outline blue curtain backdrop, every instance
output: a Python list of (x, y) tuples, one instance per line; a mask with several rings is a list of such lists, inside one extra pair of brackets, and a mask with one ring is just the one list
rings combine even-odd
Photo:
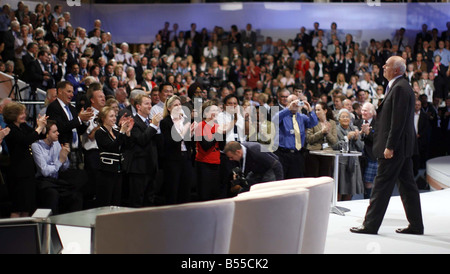
[(190, 4), (89, 4), (81, 3), (81, 6), (63, 6), (64, 10), (70, 11), (72, 15), (72, 25), (84, 27), (89, 31), (93, 28), (93, 21), (101, 18), (103, 28), (113, 34), (113, 41), (117, 43), (125, 41), (131, 43), (148, 43), (152, 42), (158, 30), (162, 28), (165, 21), (179, 24), (179, 30), (188, 30), (191, 23), (196, 22), (198, 32), (204, 27), (210, 30), (217, 25), (228, 31), (233, 23), (240, 29), (244, 29), (247, 23), (252, 23), (254, 29), (260, 30), (260, 34), (265, 36), (270, 35), (277, 38), (293, 38), (301, 26), (311, 29), (315, 21), (319, 22), (322, 29), (327, 30), (332, 22), (336, 22), (339, 28), (345, 32), (356, 34), (355, 40), (364, 40), (370, 37), (385, 36), (380, 38), (387, 38), (386, 34), (393, 36), (396, 29), (404, 27), (411, 36), (420, 31), (422, 23), (427, 23), (430, 30), (436, 27), (440, 32), (446, 29), (446, 22), (450, 20), (450, 4), (446, 3), (382, 3), (377, 6), (375, 0), (368, 3), (330, 3), (326, 4), (314, 3), (242, 3), (236, 2), (228, 3)]

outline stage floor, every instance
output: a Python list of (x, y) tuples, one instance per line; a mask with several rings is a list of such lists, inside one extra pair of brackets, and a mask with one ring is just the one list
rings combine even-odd
[[(421, 192), (421, 200), (425, 231), (424, 236), (396, 234), (395, 229), (408, 226), (400, 198), (396, 195), (392, 196), (383, 222), (378, 235), (355, 234), (348, 231), (350, 227), (361, 225), (369, 202), (366, 198), (337, 203), (338, 207), (349, 209), (344, 215), (330, 214), (327, 239), (325, 249), (325, 254), (450, 254), (450, 189), (446, 190)], [(85, 228), (57, 226), (64, 246), (63, 254), (88, 254), (90, 250), (90, 230)]]
[(424, 235), (406, 235), (395, 233), (396, 228), (406, 227), (408, 223), (405, 216), (403, 207), (399, 196), (392, 196), (383, 222), (377, 235), (356, 234), (349, 231), (350, 227), (361, 225), (369, 202), (368, 198), (337, 203), (337, 207), (342, 207), (350, 210), (349, 212), (345, 212), (345, 216), (330, 213), (327, 242), (325, 248), (325, 254), (450, 254), (450, 189), (447, 190), (431, 191), (421, 193), (421, 202), (425, 231)]

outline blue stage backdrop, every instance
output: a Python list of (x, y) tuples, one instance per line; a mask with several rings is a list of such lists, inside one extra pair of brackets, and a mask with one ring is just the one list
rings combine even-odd
[[(441, 32), (446, 30), (446, 22), (450, 21), (450, 3), (379, 3), (372, 1), (365, 3), (273, 3), (269, 2), (249, 3), (232, 2), (228, 3), (184, 4), (90, 4), (81, 2), (81, 6), (70, 6), (64, 1), (58, 1), (52, 0), (52, 4), (59, 3), (63, 5), (63, 10), (72, 12), (72, 25), (84, 27), (87, 31), (92, 30), (94, 19), (101, 19), (103, 28), (112, 33), (113, 41), (117, 43), (125, 42), (132, 43), (148, 43), (152, 42), (158, 30), (162, 28), (165, 21), (179, 24), (179, 30), (188, 30), (191, 23), (196, 22), (198, 31), (204, 27), (211, 31), (214, 26), (222, 26), (227, 32), (234, 23), (240, 29), (244, 29), (247, 23), (252, 23), (254, 29), (258, 30), (260, 37), (271, 36), (275, 39), (292, 39), (302, 26), (311, 30), (315, 21), (319, 22), (322, 29), (328, 30), (332, 22), (336, 22), (338, 26), (343, 32), (353, 34), (355, 40), (363, 46), (372, 38), (379, 39), (392, 39), (396, 30), (402, 27), (406, 28), (406, 35), (412, 38), (421, 30), (422, 23), (428, 23), (429, 30), (436, 28)], [(78, 2), (73, 0), (66, 0), (70, 2)]]

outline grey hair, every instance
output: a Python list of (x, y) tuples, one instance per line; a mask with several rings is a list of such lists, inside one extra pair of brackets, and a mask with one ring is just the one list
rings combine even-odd
[(366, 102), (361, 106), (364, 107), (366, 105), (370, 106), (370, 109), (374, 117), (375, 116), (376, 116), (377, 113), (375, 107), (372, 103), (368, 102)]
[(406, 71), (407, 66), (406, 65), (406, 60), (400, 57), (401, 58), (395, 58), (394, 61), (393, 65), (394, 69), (399, 69), (399, 75), (403, 75)]
[(340, 109), (337, 115), (337, 120), (339, 120), (341, 115), (343, 114), (341, 113), (345, 113), (344, 112), (348, 114), (350, 117), (351, 119), (351, 114), (349, 110), (345, 108), (341, 108), (343, 109)]
[(135, 99), (137, 96), (143, 94), (141, 95), (145, 95), (146, 94), (144, 90), (139, 89), (135, 89), (131, 91), (130, 94), (130, 99)]

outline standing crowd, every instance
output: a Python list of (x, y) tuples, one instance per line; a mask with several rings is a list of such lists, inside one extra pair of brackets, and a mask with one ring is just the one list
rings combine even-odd
[(428, 30), (425, 23), (413, 42), (405, 36), (405, 29), (399, 29), (395, 35), (382, 41), (371, 40), (365, 50), (334, 23), (327, 29), (322, 29), (317, 21), (309, 31), (304, 27), (288, 41), (266, 37), (262, 43), (249, 23), (240, 31), (235, 24), (227, 31), (220, 27), (198, 30), (194, 22), (187, 31), (177, 29), (179, 24), (166, 22), (151, 43), (138, 45), (135, 53), (126, 42), (115, 44), (112, 33), (103, 29), (100, 20), (95, 20), (92, 31), (70, 25), (70, 13), (62, 11), (62, 6), (38, 3), (32, 12), (22, 1), (14, 11), (9, 5), (4, 5), (0, 14), (0, 72), (18, 77), (29, 84), (33, 94), (36, 89), (47, 91), (46, 105), (30, 114), (24, 105), (9, 98), (2, 99), (0, 106), (0, 126), (2, 184), (7, 186), (10, 216), (29, 216), (37, 208), (51, 208), (55, 214), (95, 207), (114, 205), (136, 207), (173, 204), (230, 197), (259, 182), (302, 177), (332, 176), (333, 159), (310, 153), (316, 150), (340, 150), (347, 143), (350, 150), (362, 152), (362, 157), (339, 157), (339, 200), (346, 200), (359, 193), (369, 197), (377, 171), (377, 160), (372, 151), (377, 109), (383, 100), (388, 82), (383, 75), (385, 63), (392, 56), (402, 56), (407, 66), (403, 76), (409, 83), (416, 96), (415, 125), (417, 148), (413, 157), (415, 173), (424, 168), (427, 159), (450, 154), (450, 21), (444, 31)]

